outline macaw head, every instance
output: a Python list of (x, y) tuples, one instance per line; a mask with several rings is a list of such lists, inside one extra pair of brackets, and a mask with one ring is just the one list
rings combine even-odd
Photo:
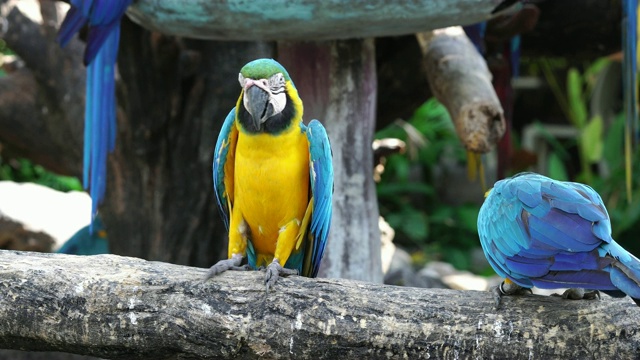
[(248, 63), (240, 70), (239, 81), (242, 91), (236, 107), (239, 122), (243, 130), (250, 133), (277, 133), (287, 128), (295, 122), (299, 122), (302, 118), (302, 104), (296, 89), (285, 68), (273, 59), (259, 59)]

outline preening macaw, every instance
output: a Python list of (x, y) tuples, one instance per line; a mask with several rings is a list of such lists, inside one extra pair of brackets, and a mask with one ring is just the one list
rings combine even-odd
[(275, 283), (279, 275), (299, 274), (309, 277), (316, 277), (325, 248), (332, 215), (333, 174), (331, 149), (326, 131), (320, 121), (312, 120), (306, 127), (302, 121), (303, 104), (293, 83), (284, 67), (272, 59), (258, 59), (247, 64), (240, 70), (239, 81), (242, 89), (236, 105), (226, 117), (216, 144), (213, 163), (213, 179), (218, 205), (229, 234), (228, 260), (222, 260), (210, 268), (207, 278), (230, 269), (241, 269), (242, 260), (246, 257), (251, 268), (266, 267), (266, 290)]
[(598, 290), (615, 297), (629, 296), (640, 306), (640, 260), (625, 250), (612, 239), (610, 218), (601, 198), (590, 186), (579, 183), (557, 181), (535, 173), (521, 173), (513, 177), (498, 181), (485, 199), (478, 216), (478, 230), (482, 247), (490, 264), (497, 273), (506, 279), (495, 291), (497, 303), (502, 295), (509, 295), (534, 286), (547, 289), (566, 288), (581, 288), (568, 290), (562, 297), (577, 298), (592, 298), (599, 295), (597, 291), (584, 293), (583, 289)]
[(109, 250), (107, 234), (99, 217), (96, 217), (93, 222), (93, 232), (88, 225), (79, 230), (61, 246), (61, 248), (57, 250), (57, 253), (80, 255), (87, 255), (108, 254)]
[(84, 188), (89, 190), (92, 201), (92, 224), (97, 212), (97, 208), (103, 199), (106, 187), (106, 173), (107, 153), (113, 151), (115, 146), (116, 128), (115, 71), (120, 33), (120, 21), (126, 9), (133, 0), (70, 0), (71, 6), (60, 28), (58, 35), (58, 42), (64, 47), (76, 33), (88, 24), (87, 44), (84, 55), (84, 62), (87, 67), (83, 164), (84, 162), (83, 181)]

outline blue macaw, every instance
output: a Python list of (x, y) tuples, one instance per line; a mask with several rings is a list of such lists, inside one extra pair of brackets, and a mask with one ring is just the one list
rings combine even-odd
[(241, 266), (243, 258), (247, 257), (249, 268), (266, 267), (267, 292), (280, 275), (300, 274), (309, 278), (317, 275), (327, 240), (332, 213), (333, 176), (332, 155), (328, 136), (322, 124), (314, 119), (306, 127), (302, 121), (303, 104), (293, 83), (284, 67), (273, 59), (258, 59), (247, 64), (240, 70), (239, 81), (242, 89), (236, 105), (226, 117), (216, 144), (213, 163), (213, 179), (218, 205), (229, 234), (228, 260), (222, 260), (210, 268), (207, 278), (230, 269), (246, 269)]
[[(497, 182), (486, 198), (478, 215), (478, 230), (482, 248), (490, 264), (498, 274), (507, 279), (494, 292), (498, 304), (501, 295), (510, 295), (535, 286), (548, 289), (571, 288), (562, 295), (566, 298), (593, 298), (600, 295), (598, 290), (615, 297), (629, 296), (640, 306), (640, 260), (625, 250), (612, 239), (610, 219), (601, 197), (590, 187), (581, 183), (557, 181), (535, 173), (521, 173), (515, 176)], [(585, 293), (584, 289), (596, 290)]]
[(116, 128), (115, 71), (120, 33), (120, 20), (132, 0), (70, 0), (71, 6), (62, 24), (58, 34), (58, 42), (64, 47), (76, 33), (88, 23), (88, 33), (87, 44), (84, 55), (84, 62), (87, 68), (84, 141), (83, 161), (84, 165), (83, 178), (83, 185), (85, 189), (89, 189), (92, 200), (92, 222), (97, 213), (97, 208), (103, 199), (106, 187), (106, 173), (107, 153), (113, 151), (115, 146)]
[(93, 223), (93, 231), (90, 230), (90, 225), (88, 225), (79, 230), (63, 244), (61, 248), (57, 250), (57, 253), (80, 255), (87, 255), (108, 254), (109, 250), (107, 234), (99, 217), (96, 217)]

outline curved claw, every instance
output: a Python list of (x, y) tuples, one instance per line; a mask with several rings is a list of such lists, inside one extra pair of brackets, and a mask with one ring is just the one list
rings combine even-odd
[(205, 277), (205, 281), (223, 272), (230, 270), (239, 271), (243, 271), (250, 270), (250, 265), (240, 265), (242, 261), (243, 256), (239, 254), (233, 254), (231, 259), (221, 260), (217, 263), (211, 266)]
[(559, 294), (555, 293), (550, 296), (562, 297), (563, 299), (578, 300), (587, 299), (585, 300), (601, 299), (600, 292), (596, 290), (586, 292), (584, 288), (571, 288), (566, 290), (563, 294)]
[(500, 305), (502, 296), (521, 295), (533, 294), (532, 290), (529, 288), (522, 287), (507, 279), (499, 285), (494, 287), (490, 290), (494, 297), (497, 310)]
[(265, 279), (266, 289), (268, 295), (269, 290), (277, 281), (280, 276), (298, 275), (298, 271), (294, 269), (290, 269), (282, 267), (279, 263), (277, 259), (273, 259), (275, 260), (267, 266)]

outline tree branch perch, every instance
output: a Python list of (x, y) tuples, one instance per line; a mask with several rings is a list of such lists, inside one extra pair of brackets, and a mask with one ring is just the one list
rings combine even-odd
[(627, 298), (596, 301), (572, 301), (551, 297), (533, 296), (505, 298), (501, 309), (495, 310), (492, 297), (484, 292), (407, 288), (341, 280), (294, 277), (281, 279), (273, 291), (266, 297), (262, 272), (230, 272), (203, 282), (206, 270), (112, 255), (86, 257), (7, 251), (0, 251), (0, 348), (59, 351), (121, 359), (150, 358), (294, 358), (298, 359), (367, 358), (511, 358), (634, 358), (640, 345), (640, 310)]

